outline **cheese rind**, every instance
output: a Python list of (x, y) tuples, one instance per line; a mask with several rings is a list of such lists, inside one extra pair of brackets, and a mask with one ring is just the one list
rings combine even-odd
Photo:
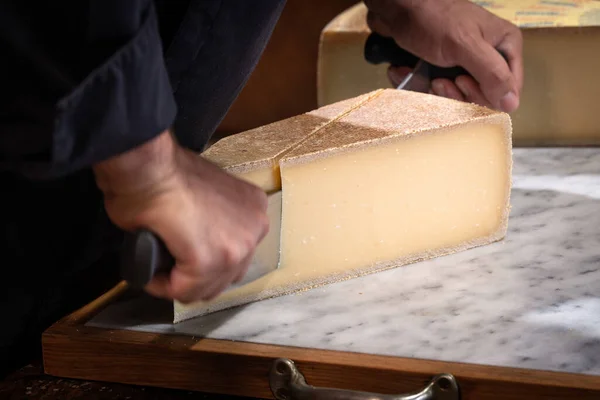
[(324, 117), (304, 114), (238, 134), (229, 136), (220, 140), (207, 149), (201, 156), (234, 175), (258, 186), (267, 192), (279, 190), (281, 185), (278, 170), (277, 160), (280, 155), (320, 127), (326, 124), (329, 120)]
[(295, 146), (287, 152), (281, 159), (280, 164), (284, 165), (296, 162), (308, 162), (318, 154), (343, 151), (350, 147), (369, 145), (380, 145), (381, 141), (397, 136), (404, 136), (439, 128), (455, 125), (496, 115), (504, 115), (493, 110), (473, 104), (465, 103), (420, 93), (390, 89), (378, 91), (378, 96), (371, 98), (367, 105), (356, 108), (350, 113), (338, 119), (335, 124), (324, 126), (316, 136)]
[(393, 90), (385, 90), (372, 94), (368, 99), (286, 151), (279, 159), (282, 187), (281, 250), (279, 269), (247, 285), (223, 294), (211, 302), (188, 305), (175, 304), (175, 322), (242, 304), (288, 294), (386, 269), (483, 245), (502, 239), (506, 233), (508, 219), (512, 164), (511, 143), (511, 123), (508, 115), (474, 105), (423, 94)]
[[(595, 50), (600, 42), (600, 2), (591, 0), (551, 2), (536, 0), (497, 0), (493, 1), (473, 1), (491, 12), (516, 24), (521, 27), (524, 43), (523, 53), (525, 82), (518, 111), (511, 114), (513, 127), (513, 143), (518, 146), (575, 145), (600, 145), (600, 114), (596, 110), (596, 103), (600, 90), (600, 80), (595, 78), (600, 67), (600, 53)], [(370, 32), (366, 22), (367, 8), (361, 2), (337, 16), (322, 31), (319, 47), (317, 92), (319, 107), (379, 88), (388, 88), (392, 86), (387, 76), (387, 64), (371, 65), (364, 58), (364, 45)]]
[(380, 90), (375, 91), (328, 105), (307, 113), (223, 138), (204, 151), (201, 156), (228, 172), (257, 186), (267, 192), (278, 191), (281, 187), (278, 160), (288, 151), (324, 127), (380, 93)]

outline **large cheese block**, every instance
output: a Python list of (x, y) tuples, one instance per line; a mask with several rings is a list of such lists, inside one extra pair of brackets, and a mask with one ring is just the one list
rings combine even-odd
[[(519, 109), (511, 114), (513, 125), (513, 140), (515, 146), (575, 145), (600, 145), (600, 115), (596, 104), (600, 91), (600, 80), (596, 77), (600, 68), (600, 2), (591, 0), (544, 1), (540, 0), (496, 0), (492, 1), (473, 1), (491, 12), (516, 24), (522, 29), (524, 41), (525, 84)], [(366, 6), (361, 2), (338, 16), (325, 27), (321, 35), (318, 62), (318, 102), (321, 106), (380, 88), (391, 88), (386, 72), (388, 64), (372, 65), (364, 60), (364, 45), (370, 31), (366, 23)]]
[[(215, 311), (272, 297), (292, 293), (386, 269), (483, 245), (502, 239), (507, 232), (512, 162), (511, 121), (509, 115), (474, 105), (425, 94), (386, 89), (368, 93), (347, 107), (319, 127), (308, 126), (304, 135), (294, 133), (294, 137), (304, 137), (276, 155), (282, 196), (281, 242), (279, 269), (245, 286), (225, 293), (212, 301), (185, 305), (175, 303), (175, 322)], [(235, 138), (221, 144), (221, 154), (235, 154), (236, 148), (226, 151), (227, 143), (239, 143)], [(256, 151), (257, 161), (264, 160), (264, 154)], [(310, 115), (323, 114), (323, 110), (317, 110)], [(289, 121), (279, 123), (282, 130)], [(252, 162), (244, 155), (243, 162)], [(226, 164), (233, 165), (233, 160), (228, 159)]]

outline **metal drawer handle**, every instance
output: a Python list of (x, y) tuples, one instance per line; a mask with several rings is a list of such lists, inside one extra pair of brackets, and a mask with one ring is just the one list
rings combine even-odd
[(434, 377), (422, 391), (401, 395), (386, 395), (339, 389), (313, 387), (307, 384), (304, 377), (291, 360), (285, 359), (277, 359), (273, 364), (270, 374), (270, 384), (272, 392), (277, 400), (456, 400), (460, 399), (458, 384), (454, 376), (450, 374), (441, 374)]

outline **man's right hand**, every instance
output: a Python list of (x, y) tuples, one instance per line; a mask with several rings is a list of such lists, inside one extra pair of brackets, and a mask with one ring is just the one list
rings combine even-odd
[(125, 230), (145, 228), (160, 236), (176, 260), (176, 265), (168, 276), (156, 276), (145, 289), (152, 295), (185, 303), (201, 300), (207, 301), (213, 299), (231, 284), (240, 280), (245, 274), (257, 245), (268, 232), (267, 195), (259, 188), (234, 177), (197, 155), (177, 145), (168, 131), (157, 138), (129, 152), (98, 164), (94, 168), (98, 185), (105, 195), (105, 208), (113, 223)]
[[(432, 82), (433, 93), (442, 96), (475, 103), (507, 112), (514, 112), (519, 106), (524, 77), (522, 48), (523, 44), (522, 33), (516, 25), (495, 15), (484, 8), (468, 0), (364, 0), (368, 8), (367, 22), (372, 30), (382, 35), (394, 38), (399, 46), (435, 65), (443, 67), (463, 66), (472, 76), (461, 75), (453, 81), (446, 79), (437, 79)], [(410, 70), (393, 68), (388, 71), (392, 81), (396, 87)], [(500, 51), (507, 57), (508, 62), (503, 59)]]

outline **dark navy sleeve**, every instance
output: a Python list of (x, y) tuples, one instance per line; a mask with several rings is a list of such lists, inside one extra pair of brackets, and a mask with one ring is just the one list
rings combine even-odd
[(134, 148), (156, 136), (173, 124), (177, 110), (165, 64), (154, 3), (150, 0), (55, 0), (48, 2), (29, 0), (0, 1), (0, 169), (16, 171), (33, 178), (50, 178), (62, 176)]

